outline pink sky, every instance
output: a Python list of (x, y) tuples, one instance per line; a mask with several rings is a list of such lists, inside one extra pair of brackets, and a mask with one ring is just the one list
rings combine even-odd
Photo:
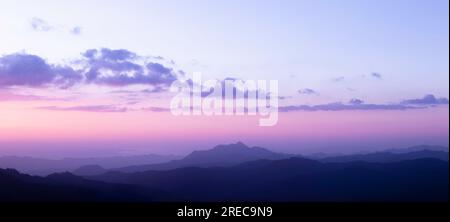
[(0, 152), (6, 154), (23, 153), (33, 155), (85, 155), (82, 153), (100, 155), (155, 153), (186, 153), (195, 149), (207, 149), (219, 143), (227, 143), (242, 141), (252, 145), (258, 145), (279, 151), (296, 153), (320, 151), (335, 152), (346, 152), (423, 144), (444, 145), (448, 144), (449, 123), (448, 106), (400, 111), (396, 110), (326, 111), (301, 111), (280, 113), (278, 124), (272, 127), (258, 127), (259, 116), (205, 117), (177, 117), (168, 112), (131, 111), (127, 112), (110, 112), (58, 111), (36, 109), (42, 105), (41, 101), (17, 102), (0, 102)]

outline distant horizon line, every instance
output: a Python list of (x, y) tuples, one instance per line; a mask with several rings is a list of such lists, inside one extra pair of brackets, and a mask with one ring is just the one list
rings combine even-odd
[(197, 151), (210, 151), (214, 149), (219, 146), (227, 146), (239, 144), (242, 144), (249, 148), (262, 148), (269, 151), (276, 153), (291, 155), (300, 155), (311, 156), (320, 154), (327, 155), (337, 155), (341, 156), (348, 155), (365, 154), (381, 152), (386, 152), (400, 150), (406, 150), (414, 148), (426, 147), (422, 150), (426, 150), (427, 147), (435, 147), (443, 148), (439, 151), (449, 152), (449, 145), (426, 144), (422, 144), (406, 146), (393, 147), (378, 149), (373, 149), (362, 151), (362, 150), (350, 152), (335, 152), (325, 151), (321, 150), (316, 152), (300, 152), (296, 153), (292, 152), (276, 151), (270, 148), (259, 146), (250, 146), (243, 142), (239, 141), (233, 143), (224, 143), (218, 144), (210, 148), (206, 149), (196, 149), (191, 151), (186, 154), (178, 154), (170, 153), (166, 154), (154, 153), (137, 154), (123, 155), (91, 156), (82, 157), (70, 156), (55, 158), (45, 157), (33, 155), (18, 155), (14, 154), (8, 155), (4, 155), (0, 154), (0, 158), (28, 158), (48, 160), (55, 160), (78, 159), (101, 159), (116, 158), (139, 157), (149, 156), (162, 157), (170, 157), (174, 159), (180, 159), (184, 158)]

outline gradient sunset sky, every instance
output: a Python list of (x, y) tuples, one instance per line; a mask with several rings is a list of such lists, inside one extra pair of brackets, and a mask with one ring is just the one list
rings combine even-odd
[[(218, 144), (240, 141), (282, 152), (297, 153), (327, 152), (342, 153), (375, 150), (424, 144), (448, 146), (449, 122), (449, 2), (445, 0), (324, 0), (238, 1), (174, 0), (148, 1), (90, 0), (38, 1), (6, 0), (0, 2), (0, 155), (18, 155), (52, 157), (129, 155), (149, 153), (184, 154), (193, 150), (206, 149)], [(258, 127), (258, 116), (222, 117), (175, 117), (167, 110), (173, 94), (167, 91), (171, 82), (199, 71), (206, 78), (223, 80), (227, 78), (279, 80), (280, 110), (278, 125), (271, 127)]]

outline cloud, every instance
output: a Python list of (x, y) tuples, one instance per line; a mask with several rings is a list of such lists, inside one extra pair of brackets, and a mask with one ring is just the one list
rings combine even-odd
[(50, 110), (55, 111), (73, 111), (92, 112), (126, 112), (128, 108), (123, 107), (119, 107), (112, 105), (94, 105), (92, 106), (76, 106), (66, 107), (52, 106), (38, 107), (38, 109)]
[[(265, 95), (266, 97), (270, 96), (270, 93), (265, 91), (256, 89), (248, 88), (245, 85), (245, 81), (241, 79), (232, 77), (227, 77), (221, 80), (216, 79), (218, 87), (220, 85), (222, 92), (215, 92), (215, 87), (207, 88), (209, 87), (202, 86), (201, 98), (202, 97), (209, 97), (212, 93), (216, 94), (213, 96), (221, 97), (225, 100), (225, 93), (226, 95), (225, 89), (228, 87), (233, 89), (233, 97), (236, 97), (238, 95), (242, 95), (246, 98), (250, 95)], [(192, 87), (194, 83), (190, 78), (187, 83)], [(284, 99), (287, 97), (279, 97), (278, 98)], [(242, 87), (236, 87), (240, 85)]]
[(293, 97), (291, 96), (278, 96), (278, 99), (281, 100), (291, 99)]
[(167, 91), (168, 89), (164, 87), (156, 86), (152, 88), (143, 89), (139, 90), (114, 90), (109, 92), (109, 93), (114, 94), (123, 94), (127, 96), (133, 97), (137, 97), (140, 95), (153, 94)]
[(76, 83), (82, 79), (81, 74), (68, 66), (53, 65), (49, 64), (43, 59), (35, 55), (25, 54), (11, 54), (0, 57), (0, 87), (15, 86), (28, 86), (37, 87), (50, 84), (53, 84), (63, 88), (68, 87)]
[(420, 107), (410, 106), (398, 104), (345, 104), (338, 102), (334, 103), (325, 104), (317, 105), (307, 105), (289, 106), (279, 107), (279, 111), (283, 112), (302, 111), (335, 111), (356, 110), (404, 110), (413, 109), (426, 108), (424, 107)]
[[(113, 49), (103, 48), (99, 50), (95, 49), (90, 49), (82, 53), (82, 58), (75, 63), (64, 65), (50, 64), (45, 60), (39, 56), (23, 53), (11, 54), (0, 57), (0, 87), (17, 86), (26, 86), (37, 87), (51, 85), (63, 88), (67, 88), (77, 83), (84, 84), (95, 84), (111, 86), (146, 85), (152, 86), (159, 90), (165, 89), (184, 72), (180, 70), (175, 71), (170, 67), (158, 62), (149, 61), (149, 57), (140, 56), (133, 52), (123, 49)], [(77, 70), (71, 67), (77, 67)]]
[(382, 79), (382, 75), (376, 72), (372, 72), (371, 75), (373, 77), (377, 79)]
[(50, 98), (34, 95), (22, 94), (18, 94), (8, 91), (0, 91), (0, 101), (28, 101), (43, 100), (47, 100)]
[(170, 110), (169, 108), (155, 107), (145, 107), (147, 108), (142, 108), (143, 111), (156, 112), (169, 112)]
[(336, 77), (331, 79), (332, 82), (341, 82), (345, 80), (345, 77), (341, 76), (340, 77)]
[(5, 101), (39, 101), (37, 100), (44, 101), (42, 100), (49, 101), (68, 101), (72, 99), (73, 98), (65, 97), (56, 97), (48, 96), (36, 95), (28, 93), (20, 92), (15, 92), (15, 89), (11, 89), (1, 90), (0, 88), (0, 102)]
[(31, 20), (30, 24), (33, 30), (38, 31), (40, 31), (45, 32), (54, 30), (54, 27), (52, 26), (42, 19), (41, 18), (33, 17)]
[[(337, 102), (324, 104), (314, 105), (281, 106), (278, 110), (281, 112), (309, 111), (311, 112), (318, 111), (357, 111), (357, 110), (361, 111), (380, 110), (378, 111), (401, 110), (424, 109), (433, 107), (429, 105), (448, 104), (448, 100), (443, 98), (441, 99), (436, 99), (436, 103), (431, 103), (429, 100), (427, 103), (413, 104), (396, 103), (388, 104), (367, 104), (362, 100), (354, 98), (347, 103)], [(156, 107), (142, 108), (146, 111), (159, 112), (167, 112), (171, 109)]]
[(86, 65), (86, 79), (88, 83), (93, 83), (111, 86), (121, 86), (141, 84), (145, 85), (162, 86), (167, 86), (177, 79), (177, 76), (173, 69), (165, 66), (159, 63), (151, 62), (143, 62), (146, 64), (142, 64), (138, 55), (125, 49), (112, 50), (110, 49), (104, 48), (100, 50), (91, 49), (82, 54), (84, 57)]
[(74, 27), (70, 30), (70, 32), (71, 34), (76, 35), (81, 35), (82, 33), (82, 28), (78, 26)]
[(415, 99), (410, 99), (402, 101), (402, 104), (419, 105), (440, 105), (449, 104), (449, 100), (446, 98), (436, 98), (434, 95), (430, 94), (429, 95), (425, 95), (423, 98)]
[[(57, 26), (52, 25), (48, 23), (48, 22), (41, 18), (35, 17), (33, 17), (30, 22), (30, 25), (33, 30), (39, 32), (59, 31), (60, 31), (63, 29), (65, 29), (64, 26), (59, 25)], [(75, 26), (71, 28), (68, 28), (69, 33), (73, 35), (81, 35), (82, 33), (82, 28), (79, 26)]]
[(299, 95), (300, 94), (307, 95), (316, 95), (320, 94), (316, 91), (312, 89), (306, 88), (304, 89), (302, 89), (298, 90)]
[(148, 70), (152, 73), (169, 74), (172, 72), (172, 69), (164, 67), (164, 66), (158, 63), (153, 63), (151, 62), (147, 64), (147, 66)]
[(279, 107), (279, 111), (283, 112), (302, 111), (333, 111), (356, 110), (400, 110), (419, 109), (423, 109), (433, 107), (437, 105), (442, 105), (449, 104), (449, 100), (445, 98), (439, 98), (439, 99), (432, 95), (427, 95), (420, 99), (416, 99), (404, 100), (399, 103), (389, 104), (366, 104), (363, 100), (357, 99), (352, 99), (346, 104), (339, 102), (325, 104), (315, 105), (305, 105), (289, 106)]
[(148, 94), (157, 93), (163, 92), (169, 90), (166, 87), (156, 86), (151, 89), (146, 89), (139, 91), (143, 93), (150, 93)]
[(358, 105), (362, 104), (365, 102), (359, 99), (351, 99), (349, 102), (349, 104)]
[(84, 57), (93, 61), (119, 61), (132, 60), (136, 58), (137, 56), (136, 54), (125, 49), (114, 49), (116, 50), (105, 48), (103, 48), (99, 50), (95, 49), (89, 49), (87, 50), (83, 53), (82, 54)]

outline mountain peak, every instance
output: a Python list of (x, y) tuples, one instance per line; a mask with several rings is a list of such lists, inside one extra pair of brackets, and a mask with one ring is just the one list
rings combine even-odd
[(65, 179), (78, 177), (73, 174), (69, 172), (62, 172), (60, 173), (54, 173), (47, 176), (46, 177), (46, 178), (55, 179), (59, 179), (63, 178)]
[(61, 173), (54, 173), (47, 176), (45, 178), (50, 180), (52, 181), (56, 181), (60, 183), (73, 184), (79, 184), (85, 182), (85, 179), (81, 177), (75, 175), (69, 172), (63, 172)]
[(250, 147), (241, 142), (236, 142), (238, 143), (223, 145), (219, 145), (210, 150), (196, 151), (193, 152), (182, 160), (182, 161), (191, 165), (195, 165), (201, 163), (207, 163), (215, 165), (223, 165), (234, 164), (249, 161), (261, 159), (281, 159), (287, 157), (284, 154), (276, 153), (266, 149), (257, 147)]
[(209, 151), (220, 150), (241, 150), (250, 149), (250, 147), (245, 144), (241, 142), (236, 142), (238, 143), (230, 144), (224, 144), (218, 145), (211, 150), (207, 150)]
[(250, 147), (242, 142), (237, 142), (237, 143), (217, 145), (213, 149), (194, 151), (182, 159), (169, 162), (165, 164), (153, 165), (133, 166), (116, 170), (118, 171), (129, 172), (137, 172), (157, 169), (160, 170), (174, 169), (184, 167), (207, 167), (230, 166), (245, 162), (264, 159), (269, 160), (277, 160), (292, 157), (293, 155), (274, 152), (264, 148), (258, 147)]
[(1, 169), (0, 167), (0, 173), (5, 175), (12, 176), (16, 177), (21, 175), (20, 172), (15, 169), (8, 168), (6, 169)]
[(239, 141), (235, 143), (235, 145), (249, 147), (247, 145), (240, 141)]

